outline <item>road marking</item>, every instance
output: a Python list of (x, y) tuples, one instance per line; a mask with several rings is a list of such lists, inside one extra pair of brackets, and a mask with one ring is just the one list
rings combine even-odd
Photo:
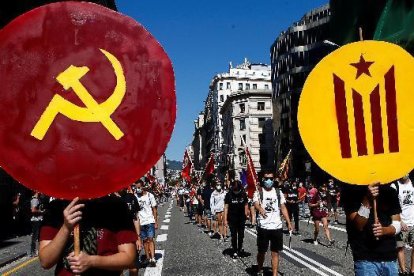
[(171, 215), (171, 212), (167, 211), (166, 214), (167, 215)]
[(155, 255), (161, 255), (161, 257), (156, 260), (156, 267), (147, 267), (145, 270), (144, 276), (159, 276), (162, 274), (163, 262), (164, 258), (164, 254), (165, 250), (155, 250)]
[(160, 229), (163, 230), (168, 230), (169, 228), (169, 226), (167, 225), (162, 225)]
[[(336, 230), (343, 232), (347, 233), (345, 232), (347, 232), (346, 229), (334, 226), (328, 225), (328, 228)], [(304, 222), (306, 222), (307, 224), (308, 220), (303, 220), (303, 219), (299, 221)], [(321, 222), (320, 225), (321, 226), (323, 227), (323, 225)], [(312, 221), (308, 222), (311, 223), (312, 223)]]
[(170, 223), (170, 219), (166, 219), (162, 221), (165, 223)]
[(159, 236), (158, 234), (156, 241), (159, 242), (163, 242), (167, 240), (167, 235), (169, 234), (160, 234)]
[[(322, 269), (331, 274), (337, 276), (343, 276), (343, 275), (331, 269), (319, 262), (297, 251), (292, 249), (285, 245), (282, 247), (286, 250), (280, 253), (282, 253), (298, 262), (319, 274), (320, 275), (324, 275), (329, 276), (329, 275), (319, 269)], [(252, 231), (248, 229), (246, 229), (247, 232), (256, 237), (257, 237), (257, 234)], [(293, 255), (294, 254), (298, 255), (297, 256), (297, 257)], [(298, 259), (301, 258), (303, 259)]]
[(165, 218), (170, 218), (172, 216), (170, 215), (165, 215)]
[(6, 276), (12, 275), (12, 274), (26, 266), (35, 261), (38, 260), (38, 257), (34, 257), (24, 262), (18, 266), (8, 271), (1, 275)]
[(316, 261), (297, 251), (288, 247), (289, 246), (283, 245), (283, 248), (295, 254), (305, 260), (309, 262), (330, 273), (337, 276), (343, 276), (343, 275)]

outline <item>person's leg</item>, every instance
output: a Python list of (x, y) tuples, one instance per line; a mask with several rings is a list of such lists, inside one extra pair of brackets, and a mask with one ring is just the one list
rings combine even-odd
[(235, 224), (229, 224), (229, 226), (231, 234), (231, 243), (233, 251), (233, 252), (237, 252), (237, 229)]
[(32, 221), (31, 224), (32, 231), (31, 236), (31, 242), (30, 251), (30, 255), (35, 255), (36, 247), (36, 223), (37, 223), (36, 221)]
[(148, 231), (149, 249), (150, 253), (150, 257), (154, 262), (155, 260), (155, 239), (154, 241), (155, 235), (155, 224), (150, 223), (152, 224), (149, 225)]
[(146, 259), (146, 260), (150, 260), (150, 245), (149, 247), (150, 242), (149, 242), (148, 238), (144, 240), (144, 248)]
[(293, 214), (295, 225), (295, 231), (298, 232), (299, 232), (299, 205), (297, 204), (294, 205)]
[(318, 220), (314, 220), (314, 242), (317, 242), (317, 238), (319, 233), (319, 225), (320, 221)]
[(223, 214), (224, 213), (220, 212), (217, 217), (218, 219), (218, 224), (219, 232), (222, 238), (223, 237), (224, 239), (224, 233), (223, 218)]
[(325, 234), (327, 238), (330, 242), (332, 241), (329, 228), (328, 225), (328, 221), (326, 217), (324, 217), (323, 219), (322, 217), (322, 222)]
[(238, 231), (238, 251), (241, 252), (242, 252), (243, 248), (244, 233), (245, 229), (245, 223), (244, 221), (242, 222), (238, 225), (237, 233)]
[(402, 272), (406, 272), (406, 267), (405, 258), (404, 247), (399, 247), (397, 248), (398, 252), (398, 261), (401, 273)]
[(152, 259), (155, 257), (155, 246), (154, 239), (152, 238), (148, 238), (149, 255), (149, 258)]
[(272, 250), (271, 254), (272, 260), (271, 264), (272, 262), (272, 274), (273, 276), (277, 276), (278, 274), (279, 258), (279, 253), (277, 252), (273, 252)]
[(266, 252), (267, 252), (270, 240), (268, 235), (267, 230), (266, 230), (259, 227), (257, 229), (257, 244), (258, 248), (257, 259), (258, 270), (259, 272), (262, 271)]
[(398, 266), (396, 261), (389, 261), (387, 262), (382, 262), (381, 265), (382, 265), (381, 270), (381, 275), (398, 275)]

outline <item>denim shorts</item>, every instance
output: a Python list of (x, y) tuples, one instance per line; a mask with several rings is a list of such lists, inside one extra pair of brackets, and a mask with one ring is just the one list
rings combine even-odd
[(395, 261), (376, 262), (370, 261), (354, 261), (355, 276), (363, 276), (367, 275), (372, 276), (391, 276), (398, 275), (398, 271), (397, 262)]
[(149, 238), (154, 238), (155, 234), (155, 224), (153, 223), (152, 223), (145, 225), (141, 225), (141, 227), (140, 236), (142, 240), (145, 240)]

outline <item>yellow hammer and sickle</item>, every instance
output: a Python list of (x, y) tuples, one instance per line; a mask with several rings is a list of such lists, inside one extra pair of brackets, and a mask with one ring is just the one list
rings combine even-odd
[(101, 48), (100, 50), (112, 64), (117, 79), (117, 83), (113, 93), (105, 102), (98, 104), (80, 81), (83, 76), (88, 73), (89, 68), (85, 66), (79, 67), (72, 65), (55, 78), (63, 87), (66, 90), (72, 89), (85, 105), (87, 107), (80, 107), (63, 98), (61, 95), (55, 95), (43, 113), (30, 134), (39, 140), (43, 139), (55, 118), (59, 113), (73, 120), (83, 122), (100, 122), (113, 136), (117, 141), (125, 135), (110, 117), (119, 106), (124, 98), (126, 91), (126, 82), (122, 66), (115, 56)]

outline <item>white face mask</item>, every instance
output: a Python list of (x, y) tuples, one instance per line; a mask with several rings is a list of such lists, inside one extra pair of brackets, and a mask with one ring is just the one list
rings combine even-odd
[(216, 189), (217, 191), (221, 191), (221, 186), (217, 186)]

